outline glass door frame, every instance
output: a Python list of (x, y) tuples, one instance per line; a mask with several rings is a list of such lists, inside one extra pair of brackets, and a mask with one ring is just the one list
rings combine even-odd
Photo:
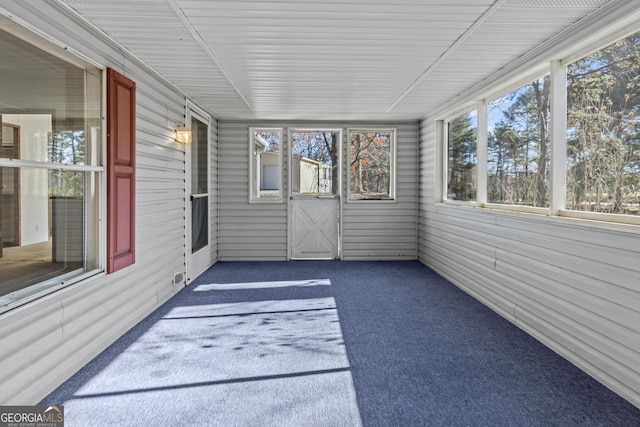
[(207, 126), (206, 154), (207, 160), (207, 176), (206, 181), (208, 201), (208, 205), (206, 218), (207, 228), (207, 244), (195, 252), (192, 252), (193, 240), (192, 234), (193, 230), (192, 221), (193, 214), (192, 209), (192, 202), (193, 198), (192, 187), (192, 180), (193, 166), (192, 157), (193, 141), (197, 136), (195, 129), (192, 129), (192, 142), (185, 145), (185, 169), (186, 173), (185, 180), (185, 258), (186, 284), (188, 284), (204, 271), (211, 265), (211, 170), (211, 116), (195, 105), (187, 100), (185, 111), (185, 123), (187, 127), (191, 127), (192, 119), (196, 119)]

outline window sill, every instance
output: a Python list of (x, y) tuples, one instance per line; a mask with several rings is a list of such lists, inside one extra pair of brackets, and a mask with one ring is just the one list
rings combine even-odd
[(7, 312), (33, 302), (40, 299), (57, 293), (74, 285), (87, 282), (101, 276), (105, 276), (105, 270), (100, 268), (74, 276), (72, 272), (66, 281), (64, 275), (44, 282), (38, 283), (26, 288), (16, 291), (11, 294), (0, 297), (0, 314)]
[(558, 217), (594, 221), (605, 224), (622, 225), (629, 225), (640, 226), (640, 216), (604, 213), (588, 212), (584, 211), (560, 210)]
[(279, 198), (275, 199), (268, 199), (270, 200), (262, 199), (250, 199), (248, 203), (251, 204), (281, 204), (285, 201), (284, 200), (283, 198)]
[(483, 214), (501, 216), (509, 216), (522, 218), (527, 217), (532, 220), (549, 222), (586, 229), (640, 235), (640, 217), (624, 215), (575, 211), (561, 210), (558, 215), (551, 215), (548, 208), (520, 207), (507, 206), (503, 205), (485, 204), (481, 206), (471, 203), (445, 201), (436, 203), (436, 208), (449, 209), (463, 209), (469, 211), (474, 211), (479, 215)]
[(393, 204), (397, 203), (397, 199), (377, 199), (373, 198), (371, 199), (347, 199), (347, 203), (353, 203), (357, 204), (362, 203), (366, 204), (367, 203), (380, 203)]
[(550, 209), (548, 208), (535, 207), (529, 206), (513, 205), (494, 203), (483, 203), (480, 207), (493, 210), (504, 211), (519, 212), (535, 214), (550, 216)]

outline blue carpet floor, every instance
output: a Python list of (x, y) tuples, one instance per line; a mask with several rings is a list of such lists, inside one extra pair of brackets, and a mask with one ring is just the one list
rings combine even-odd
[(66, 426), (487, 426), (640, 426), (640, 410), (632, 406), (544, 346), (425, 267), (417, 262), (372, 262), (297, 261), (291, 262), (218, 263), (147, 318), (40, 403), (44, 405), (65, 404)]

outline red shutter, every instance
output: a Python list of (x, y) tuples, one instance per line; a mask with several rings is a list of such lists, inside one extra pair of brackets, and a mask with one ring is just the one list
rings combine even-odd
[(135, 263), (135, 102), (135, 83), (117, 72), (109, 68), (107, 72), (107, 249), (107, 273), (111, 273)]

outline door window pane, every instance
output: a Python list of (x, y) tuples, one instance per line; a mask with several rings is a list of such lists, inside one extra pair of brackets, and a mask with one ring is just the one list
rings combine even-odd
[(208, 196), (204, 196), (200, 197), (193, 197), (191, 203), (192, 225), (192, 253), (194, 253), (208, 245), (208, 213), (209, 211)]
[(208, 124), (204, 123), (196, 118), (192, 116), (191, 125), (192, 131), (191, 154), (191, 246), (192, 254), (208, 245), (208, 216), (209, 212), (208, 195)]
[(208, 125), (194, 117), (191, 121), (192, 134), (191, 151), (191, 166), (192, 164), (191, 178), (192, 182), (191, 189), (192, 194), (208, 194)]
[(294, 131), (291, 135), (291, 182), (293, 195), (334, 195), (339, 194), (339, 170), (338, 166), (339, 152), (339, 131), (329, 131), (318, 130), (314, 131)]

